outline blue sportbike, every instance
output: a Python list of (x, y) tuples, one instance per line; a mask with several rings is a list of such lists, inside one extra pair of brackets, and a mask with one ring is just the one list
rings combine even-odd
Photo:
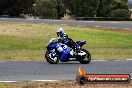
[(70, 47), (65, 44), (60, 43), (55, 40), (57, 40), (56, 38), (52, 38), (49, 42), (48, 47), (47, 45), (47, 50), (45, 54), (45, 57), (48, 63), (52, 64), (56, 64), (60, 61), (63, 62), (74, 61), (78, 61), (82, 64), (88, 64), (91, 60), (91, 55), (87, 50), (82, 48), (83, 45), (86, 44), (86, 41), (80, 41), (76, 42), (74, 47), (76, 48), (74, 49)]

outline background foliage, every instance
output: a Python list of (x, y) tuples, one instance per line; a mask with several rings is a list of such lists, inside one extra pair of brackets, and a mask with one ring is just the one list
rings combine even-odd
[(60, 19), (62, 17), (66, 14), (71, 15), (75, 17), (130, 17), (130, 14), (127, 3), (127, 0), (0, 0), (0, 15), (18, 16), (20, 16), (22, 14), (28, 14), (41, 17), (42, 18), (56, 18)]

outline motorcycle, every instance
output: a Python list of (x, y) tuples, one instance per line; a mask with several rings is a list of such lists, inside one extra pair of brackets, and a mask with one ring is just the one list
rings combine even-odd
[(86, 44), (86, 41), (78, 41), (76, 42), (74, 47), (76, 48), (74, 50), (70, 47), (65, 44), (59, 43), (55, 40), (57, 40), (56, 38), (52, 38), (49, 42), (48, 47), (47, 45), (47, 50), (45, 54), (45, 57), (48, 63), (52, 64), (56, 64), (60, 61), (63, 62), (74, 61), (78, 61), (82, 64), (88, 64), (91, 60), (91, 54), (87, 50), (82, 48), (83, 45)]

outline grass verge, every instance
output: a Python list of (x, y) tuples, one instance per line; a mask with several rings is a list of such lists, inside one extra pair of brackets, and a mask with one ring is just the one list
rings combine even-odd
[(0, 60), (2, 61), (19, 60), (17, 61), (30, 60), (43, 60), (44, 58), (44, 52), (46, 51), (46, 47), (50, 38), (57, 37), (55, 32), (58, 27), (60, 27), (64, 28), (67, 34), (75, 41), (82, 40), (86, 40), (87, 42), (87, 44), (83, 47), (85, 48), (91, 52), (93, 60), (94, 59), (106, 59), (110, 60), (117, 59), (131, 59), (132, 57), (132, 30), (130, 29), (117, 29), (98, 27), (79, 26), (71, 25), (55, 25), (41, 24), (21, 23), (20, 23), (0, 22)]
[(116, 84), (117, 83), (113, 84), (100, 84), (102, 83), (98, 84), (93, 84), (95, 83), (91, 84), (87, 84), (82, 86), (77, 84), (78, 83), (76, 83), (72, 81), (65, 81), (61, 82), (25, 82), (11, 83), (0, 83), (0, 88), (132, 88), (132, 83), (128, 84), (127, 83), (125, 84), (118, 83)]

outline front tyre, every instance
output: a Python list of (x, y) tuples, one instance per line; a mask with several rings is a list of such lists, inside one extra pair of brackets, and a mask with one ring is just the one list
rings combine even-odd
[(48, 51), (46, 51), (45, 56), (46, 59), (48, 63), (53, 64), (57, 64), (59, 61), (59, 57), (58, 56), (54, 56), (52, 59), (50, 55), (52, 54)]
[(88, 64), (91, 60), (91, 54), (89, 53), (90, 52), (85, 49), (82, 49), (79, 51), (87, 53), (85, 54), (87, 55), (79, 56), (78, 55), (78, 59), (81, 64)]

